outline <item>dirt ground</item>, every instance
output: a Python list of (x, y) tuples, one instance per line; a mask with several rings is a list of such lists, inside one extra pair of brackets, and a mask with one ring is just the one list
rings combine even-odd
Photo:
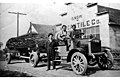
[[(7, 71), (3, 73), (3, 76), (10, 76), (8, 75), (4, 75), (5, 73), (9, 73), (14, 74), (12, 73), (17, 72), (18, 75), (18, 73), (20, 74), (22, 73), (28, 76), (41, 77), (120, 77), (120, 65), (113, 65), (115, 66), (111, 69), (113, 70), (100, 70), (100, 69), (97, 65), (93, 67), (91, 67), (89, 66), (85, 75), (77, 75), (73, 72), (71, 68), (70, 63), (65, 63), (67, 62), (60, 63), (62, 64), (58, 66), (57, 65), (56, 70), (54, 70), (46, 71), (47, 67), (47, 64), (45, 63), (39, 63), (37, 67), (36, 68), (32, 67), (30, 63), (27, 63), (23, 60), (12, 60), (11, 64), (7, 64), (5, 60), (3, 59), (5, 58), (1, 58), (0, 61), (0, 70), (2, 70)], [(19, 77), (23, 77), (21, 76), (19, 75)], [(16, 76), (15, 74), (14, 76)]]

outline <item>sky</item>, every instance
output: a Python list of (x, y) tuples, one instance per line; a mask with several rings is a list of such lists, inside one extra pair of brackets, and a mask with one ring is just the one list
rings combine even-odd
[(17, 29), (16, 30), (17, 22), (17, 15), (15, 14), (11, 14), (7, 12), (18, 12), (28, 14), (26, 15), (20, 15), (19, 20), (19, 28), (20, 30), (19, 35), (21, 35), (26, 34), (30, 25), (30, 22), (34, 23), (39, 24), (54, 25), (60, 22), (60, 16), (61, 12), (65, 10), (67, 8), (63, 8), (59, 6), (64, 6), (64, 4), (60, 4), (58, 5), (55, 3), (47, 3), (43, 4), (39, 3), (40, 4), (35, 3), (31, 4), (30, 2), (29, 4), (23, 3), (1, 3), (0, 6), (0, 41), (4, 43), (5, 45), (5, 43), (8, 39), (12, 37), (16, 37)]
[[(1, 2), (0, 0), (0, 42), (3, 42), (4, 46), (5, 46), (7, 40), (12, 37), (16, 37), (17, 30), (16, 25), (17, 27), (17, 15), (15, 14), (11, 14), (7, 12), (18, 12), (28, 14), (26, 15), (20, 15), (19, 20), (19, 24), (20, 30), (19, 35), (21, 35), (26, 34), (30, 25), (30, 22), (38, 24), (53, 25), (60, 23), (61, 23), (62, 19), (63, 18), (59, 15), (65, 12), (67, 12), (68, 8), (69, 7), (64, 4), (64, 3), (69, 2), (68, 0), (67, 1), (63, 1), (59, 2), (58, 0), (48, 0), (46, 1), (40, 0), (40, 2), (36, 3), (35, 1), (35, 3), (30, 0), (32, 2), (28, 3), (30, 2), (14, 2), (16, 1), (12, 2)], [(98, 4), (110, 7), (115, 8), (120, 10), (120, 3), (100, 3), (102, 2), (98, 3)], [(71, 1), (72, 2), (78, 4), (78, 3), (80, 4), (82, 3), (82, 5), (86, 5), (88, 2), (83, 3), (84, 2), (77, 2)]]

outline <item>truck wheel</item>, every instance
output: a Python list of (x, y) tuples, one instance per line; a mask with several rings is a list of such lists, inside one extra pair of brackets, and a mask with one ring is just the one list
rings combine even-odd
[(11, 55), (12, 54), (8, 53), (7, 52), (6, 57), (7, 64), (10, 64), (11, 60)]
[(33, 54), (31, 54), (30, 58), (30, 62), (34, 68), (35, 67), (36, 67), (39, 61), (39, 56), (37, 54), (37, 52)]
[(107, 51), (106, 53), (105, 51), (105, 54), (99, 57), (98, 64), (99, 67), (103, 70), (107, 69), (111, 69), (113, 65), (113, 57), (111, 53), (112, 52)]
[(72, 55), (71, 60), (71, 66), (73, 70), (76, 74), (80, 74), (81, 75), (85, 73), (87, 69), (87, 60), (85, 56), (81, 53), (80, 52), (76, 52)]
[(25, 59), (25, 62), (29, 63), (29, 59)]
[(107, 65), (108, 65), (107, 69), (111, 69), (113, 65), (113, 61), (114, 61), (112, 53), (111, 53), (108, 49), (106, 53), (107, 55)]

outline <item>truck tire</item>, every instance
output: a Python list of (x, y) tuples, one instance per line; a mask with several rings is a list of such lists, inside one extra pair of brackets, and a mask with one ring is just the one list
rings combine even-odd
[(113, 65), (113, 57), (110, 51), (105, 51), (105, 54), (99, 57), (98, 64), (99, 67), (103, 70), (107, 69), (111, 69)]
[(87, 59), (86, 58), (83, 54), (79, 52), (76, 52), (72, 55), (71, 60), (71, 66), (73, 70), (77, 75), (81, 75), (85, 73), (87, 69), (87, 64), (88, 66), (87, 61)]
[(113, 66), (113, 61), (114, 61), (112, 53), (108, 50), (106, 52), (107, 55), (107, 59), (109, 63), (107, 69), (111, 69)]
[(37, 53), (38, 52), (31, 54), (30, 57), (30, 62), (33, 67), (36, 67), (39, 61), (39, 57)]
[(11, 60), (11, 55), (12, 54), (8, 53), (7, 52), (6, 57), (7, 64), (10, 64)]

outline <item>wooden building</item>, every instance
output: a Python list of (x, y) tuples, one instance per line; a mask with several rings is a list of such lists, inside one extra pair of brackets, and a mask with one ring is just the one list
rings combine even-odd
[[(92, 34), (98, 38), (101, 39), (102, 46), (107, 47), (109, 47), (113, 49), (120, 49), (120, 10), (111, 8), (109, 7), (102, 6), (97, 4), (98, 3), (95, 3), (91, 4), (93, 3), (89, 4), (73, 11), (69, 10), (68, 9), (67, 15), (63, 16), (63, 19), (62, 24), (68, 25), (67, 26), (67, 30), (69, 31), (73, 30), (71, 28), (72, 25), (76, 25), (77, 29), (80, 29), (85, 33), (84, 38), (87, 38)], [(59, 30), (61, 26), (58, 26), (57, 28), (56, 26), (56, 30)], [(73, 4), (69, 5), (72, 6), (72, 5)]]

